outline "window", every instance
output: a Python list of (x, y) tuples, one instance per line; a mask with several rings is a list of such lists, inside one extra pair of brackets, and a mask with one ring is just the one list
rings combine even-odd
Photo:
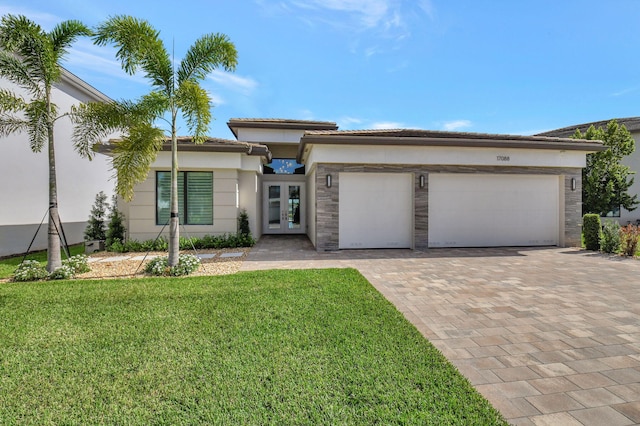
[[(178, 193), (179, 213), (180, 223), (190, 225), (213, 225), (213, 172), (179, 172), (178, 177)], [(158, 171), (156, 174), (156, 225), (164, 225), (169, 222), (170, 214), (170, 202), (171, 172), (165, 171)]]
[(621, 206), (617, 206), (606, 214), (605, 217), (620, 217), (620, 212)]

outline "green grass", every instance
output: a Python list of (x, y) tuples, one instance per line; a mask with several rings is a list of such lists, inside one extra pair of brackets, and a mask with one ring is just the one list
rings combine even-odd
[(500, 415), (412, 325), (354, 269), (255, 272), (216, 277), (98, 281), (69, 281), (0, 284), (0, 424), (301, 424), (506, 424)]
[[(22, 262), (24, 255), (17, 256), (3, 259), (0, 259), (0, 279), (11, 277), (18, 265)], [(32, 259), (40, 262), (45, 266), (47, 259), (47, 251), (39, 251), (28, 254), (27, 259)], [(71, 256), (84, 253), (84, 244), (69, 246)], [(64, 259), (67, 257), (63, 249), (62, 252), (62, 258)]]

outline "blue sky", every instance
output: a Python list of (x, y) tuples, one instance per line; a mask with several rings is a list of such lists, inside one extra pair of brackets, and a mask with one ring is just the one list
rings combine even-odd
[[(0, 3), (0, 14), (25, 14), (48, 30), (64, 19), (78, 19), (93, 27), (111, 15), (126, 14), (149, 20), (170, 47), (173, 43), (178, 59), (199, 36), (211, 32), (225, 32), (235, 44), (240, 55), (236, 73), (214, 72), (203, 84), (214, 100), (212, 137), (234, 138), (225, 123), (231, 118), (281, 118), (336, 121), (341, 129), (408, 128), (496, 133), (529, 134), (585, 122), (640, 115), (640, 0), (526, 0), (241, 0), (181, 1), (173, 2), (56, 0), (36, 1), (9, 1)], [(76, 43), (65, 67), (113, 99), (133, 99), (147, 92), (149, 87), (141, 76), (129, 77), (122, 72), (111, 48), (94, 47), (88, 39)]]

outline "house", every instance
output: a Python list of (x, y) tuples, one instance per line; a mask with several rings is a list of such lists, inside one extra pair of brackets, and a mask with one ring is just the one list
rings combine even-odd
[[(629, 189), (629, 193), (638, 195), (640, 199), (640, 177), (637, 176), (640, 171), (640, 117), (628, 117), (615, 119), (620, 125), (624, 125), (631, 134), (636, 144), (636, 149), (634, 153), (623, 159), (622, 163), (627, 166), (636, 173), (633, 184)], [(578, 128), (584, 134), (592, 124), (596, 128), (606, 128), (608, 124), (611, 120), (593, 122), (575, 125), (542, 133), (538, 136), (565, 137), (571, 137)], [(633, 211), (627, 211), (624, 207), (610, 213), (607, 217), (617, 219), (621, 225), (625, 225), (629, 223), (637, 223), (640, 219), (640, 208)]]
[[(27, 134), (13, 134), (0, 139), (2, 154), (0, 158), (0, 192), (3, 200), (0, 204), (0, 256), (26, 252), (35, 235), (31, 250), (46, 249), (49, 177), (48, 156), (46, 147), (39, 154), (31, 151)], [(72, 127), (67, 117), (56, 122), (55, 133), (56, 163), (59, 210), (65, 236), (69, 244), (81, 242), (92, 205), (98, 192), (103, 191), (110, 196), (114, 184), (108, 180), (112, 174), (110, 158), (98, 153), (92, 161), (80, 157), (73, 149), (71, 139)], [(52, 96), (61, 113), (82, 102), (104, 102), (110, 99), (65, 69), (60, 83), (55, 85)], [(0, 87), (20, 93), (20, 89), (7, 80), (0, 80)], [(35, 234), (43, 220), (44, 224)]]
[[(236, 232), (236, 219), (241, 209), (247, 209), (253, 234), (306, 234), (318, 251), (369, 248), (412, 248), (515, 246), (574, 246), (580, 244), (581, 202), (581, 170), (585, 166), (586, 154), (604, 149), (601, 142), (542, 136), (522, 136), (399, 129), (383, 130), (340, 131), (334, 122), (273, 119), (232, 119), (227, 123), (235, 140), (211, 139), (200, 146), (181, 138), (179, 150), (182, 235), (195, 236)], [(122, 205), (130, 238), (143, 240), (167, 234), (170, 150), (166, 145), (153, 165), (147, 179), (136, 186), (134, 199)]]

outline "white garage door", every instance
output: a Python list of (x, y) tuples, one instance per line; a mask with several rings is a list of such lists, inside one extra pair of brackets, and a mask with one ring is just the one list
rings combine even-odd
[(510, 175), (446, 174), (429, 174), (429, 247), (468, 247), (557, 245), (559, 236), (559, 178), (555, 176)]
[(413, 214), (412, 174), (390, 173), (339, 173), (339, 247), (343, 249), (378, 248), (411, 248), (412, 244)]

